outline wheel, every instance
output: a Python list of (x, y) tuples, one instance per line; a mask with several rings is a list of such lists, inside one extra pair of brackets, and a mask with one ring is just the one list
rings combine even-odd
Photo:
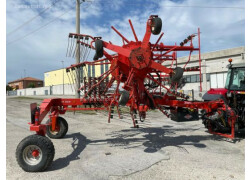
[[(55, 131), (53, 131), (51, 130), (51, 126), (48, 125), (47, 128), (46, 131), (47, 136), (49, 136), (51, 138), (56, 139), (63, 138), (66, 134), (68, 130), (68, 125), (67, 121), (63, 118), (58, 116), (56, 122), (56, 126)], [(47, 122), (47, 124), (49, 124), (51, 122), (50, 118)]]
[(30, 135), (22, 140), (17, 147), (16, 152), (16, 159), (20, 167), (25, 171), (30, 172), (34, 172), (43, 171), (50, 166), (52, 162), (54, 157), (55, 151), (53, 144), (49, 138), (43, 136), (37, 135)]
[(158, 35), (161, 31), (162, 27), (162, 22), (161, 18), (156, 17), (152, 19), (152, 22), (151, 31), (154, 35)]
[(176, 67), (173, 73), (171, 80), (171, 82), (176, 82), (176, 83), (180, 81), (180, 80), (183, 76), (184, 69), (180, 67)]
[(101, 58), (103, 55), (103, 41), (98, 39), (98, 40), (95, 41), (95, 47), (96, 53), (96, 57)]
[(127, 91), (123, 91), (120, 96), (118, 103), (119, 105), (124, 106), (126, 105), (129, 99), (129, 92)]
[(98, 60), (98, 57), (96, 53), (93, 58), (94, 61)]

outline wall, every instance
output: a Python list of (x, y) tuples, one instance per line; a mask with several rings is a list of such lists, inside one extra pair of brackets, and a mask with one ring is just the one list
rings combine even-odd
[(14, 91), (10, 91), (6, 94), (9, 96), (26, 96), (43, 95), (74, 95), (75, 93), (75, 88), (70, 85), (64, 85), (64, 91), (63, 89), (63, 85), (58, 85), (54, 86), (51, 86), (35, 88), (29, 88), (16, 90), (14, 93)]
[(75, 94), (75, 90), (73, 86), (74, 85), (66, 84), (68, 85), (64, 85), (64, 94), (63, 91), (63, 85), (56, 85), (51, 87), (51, 96), (52, 94), (55, 95), (64, 95), (62, 94), (67, 95), (73, 95)]
[(12, 87), (14, 90), (17, 89), (22, 88), (22, 83), (20, 82), (15, 82), (13, 83), (8, 83), (8, 85)]
[(72, 83), (72, 79), (68, 79), (72, 77), (68, 77), (67, 72), (66, 74), (66, 69), (60, 69), (58, 70), (47, 72), (44, 73), (44, 86), (47, 87), (45, 86), (50, 86), (54, 85), (63, 84), (63, 75), (64, 77), (64, 84), (70, 84), (71, 81)]
[[(50, 86), (66, 84), (70, 84), (75, 83), (75, 71), (66, 73), (66, 68), (62, 69), (46, 72), (44, 74), (44, 86)], [(86, 65), (83, 69), (82, 73), (82, 77), (99, 77), (100, 75), (108, 70), (110, 66), (110, 64), (105, 65), (105, 64), (103, 65)], [(64, 79), (64, 84), (63, 82)]]
[[(36, 81), (28, 80), (24, 80), (22, 81), (23, 87), (24, 88), (28, 88), (29, 84), (33, 83), (35, 86), (36, 87), (43, 87), (43, 81)], [(21, 87), (20, 89), (22, 89)]]
[(51, 87), (40, 87), (38, 88), (29, 88), (17, 90), (17, 96), (26, 96), (41, 95), (45, 95), (46, 93), (46, 89), (47, 91), (49, 96), (50, 88)]

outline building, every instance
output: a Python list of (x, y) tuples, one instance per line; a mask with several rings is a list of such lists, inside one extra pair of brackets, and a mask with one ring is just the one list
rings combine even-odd
[[(74, 74), (68, 73), (66, 73), (66, 69), (64, 68), (65, 69), (61, 69), (45, 72), (44, 74), (44, 78), (45, 86), (52, 86), (64, 84), (71, 84), (75, 83), (75, 72)], [(81, 77), (93, 77), (98, 77), (109, 69), (110, 65), (108, 64), (104, 64), (100, 65), (87, 65), (81, 69), (80, 70)], [(81, 78), (81, 82), (82, 82), (82, 78)]]
[(27, 77), (19, 79), (9, 82), (8, 81), (8, 85), (14, 89), (14, 90), (19, 89), (23, 89), (33, 87), (43, 87), (43, 80), (38, 79), (30, 77)]
[[(234, 48), (222, 50), (212, 52), (202, 53), (201, 56), (201, 63), (202, 69), (201, 67), (202, 79), (202, 91), (205, 92), (209, 90), (211, 88), (222, 88), (224, 87), (228, 69), (227, 70), (227, 66), (229, 63), (227, 59), (232, 58), (233, 62), (231, 63), (235, 64), (240, 63), (245, 63), (245, 47), (238, 47)], [(196, 71), (191, 72), (184, 72), (184, 77), (186, 80), (186, 84), (182, 89), (182, 90), (187, 91), (191, 90), (198, 91), (200, 90), (200, 82), (199, 73), (198, 71)], [(191, 58), (190, 62), (188, 63), (187, 67), (192, 67), (199, 66), (199, 56), (194, 54)], [(188, 56), (184, 57), (181, 57), (177, 59), (179, 67), (183, 67), (187, 61), (188, 60)]]

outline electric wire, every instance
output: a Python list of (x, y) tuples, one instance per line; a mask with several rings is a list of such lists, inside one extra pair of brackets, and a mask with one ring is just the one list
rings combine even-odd
[(43, 14), (54, 6), (55, 6), (56, 3), (62, 0), (58, 0), (54, 2), (50, 5), (50, 6), (43, 10), (38, 14), (35, 16), (31, 18), (27, 21), (17, 27), (13, 30), (8, 33), (7, 32), (7, 36), (9, 36), (14, 33), (20, 29), (34, 20)]
[[(28, 33), (25, 35), (12, 41), (6, 43), (8, 44), (5, 45), (9, 45), (25, 38), (33, 34), (43, 28), (47, 26), (61, 17), (70, 11), (72, 11), (74, 7), (70, 7), (72, 8), (68, 9), (58, 16), (50, 21), (34, 30), (29, 33)], [(82, 1), (80, 4), (81, 4), (84, 2)], [(84, 7), (86, 8), (89, 6)]]
[(66, 11), (65, 11), (61, 14), (55, 18), (48, 22), (42, 26), (41, 26), (38, 28), (32, 31), (21, 37), (9, 42), (7, 42), (7, 45), (9, 45), (25, 38), (33, 34), (43, 28), (47, 26), (58, 19), (62, 16), (66, 14), (67, 13), (72, 10), (72, 9), (73, 8), (69, 9)]

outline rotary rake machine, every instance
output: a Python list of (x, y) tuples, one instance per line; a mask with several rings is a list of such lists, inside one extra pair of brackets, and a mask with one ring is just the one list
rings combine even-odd
[[(91, 110), (104, 110), (108, 111), (108, 123), (112, 118), (116, 106), (119, 117), (121, 118), (119, 107), (128, 105), (134, 128), (139, 128), (138, 122), (135, 118), (136, 113), (142, 122), (146, 117), (146, 112), (150, 109), (158, 109), (167, 116), (170, 116), (169, 111), (178, 108), (185, 108), (191, 112), (200, 110), (203, 110), (202, 119), (205, 119), (211, 123), (219, 119), (224, 118), (228, 126), (231, 127), (231, 134), (225, 134), (213, 132), (211, 129), (209, 131), (228, 138), (234, 138), (234, 125), (237, 117), (234, 111), (230, 107), (226, 106), (223, 100), (219, 100), (206, 102), (198, 101), (190, 101), (188, 96), (177, 92), (178, 87), (182, 87), (182, 82), (183, 73), (189, 71), (199, 71), (201, 81), (200, 37), (200, 32), (191, 35), (178, 45), (166, 45), (159, 43), (164, 33), (161, 33), (162, 21), (157, 15), (151, 15), (146, 23), (146, 31), (142, 41), (139, 41), (136, 34), (131, 21), (129, 22), (135, 41), (130, 41), (126, 38), (116, 29), (112, 26), (111, 28), (122, 38), (123, 46), (116, 45), (111, 42), (106, 42), (100, 37), (93, 37), (89, 35), (70, 33), (67, 54), (69, 56), (81, 55), (83, 62), (72, 65), (66, 69), (69, 78), (72, 84), (76, 82), (78, 76), (82, 76), (81, 80), (82, 87), (75, 89), (83, 95), (78, 99), (66, 99), (62, 98), (50, 99), (44, 99), (39, 108), (35, 103), (31, 104), (31, 115), (30, 130), (37, 133), (27, 137), (20, 142), (16, 151), (16, 156), (18, 163), (23, 170), (32, 172), (45, 170), (53, 161), (55, 151), (51, 140), (45, 136), (46, 133), (49, 138), (63, 138), (66, 134), (68, 130), (68, 124), (66, 120), (59, 115), (65, 114), (66, 111)], [(110, 67), (99, 78), (83, 76), (86, 66), (90, 67), (99, 65)], [(184, 67), (179, 67), (177, 60), (177, 51), (185, 51), (189, 52), (189, 57)], [(193, 51), (199, 52), (199, 67), (186, 67), (191, 57)], [(94, 61), (85, 61), (90, 53), (91, 50), (95, 50)], [(150, 42), (151, 35), (160, 35), (155, 43)], [(198, 47), (194, 47), (193, 39), (198, 36)], [(44, 124), (41, 123), (48, 114), (49, 120)], [(76, 42), (77, 46), (81, 46), (81, 48), (75, 48), (72, 42)], [(110, 54), (107, 50), (114, 52), (116, 54)], [(163, 62), (169, 64), (164, 67)], [(112, 92), (109, 90), (114, 87)]]

